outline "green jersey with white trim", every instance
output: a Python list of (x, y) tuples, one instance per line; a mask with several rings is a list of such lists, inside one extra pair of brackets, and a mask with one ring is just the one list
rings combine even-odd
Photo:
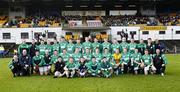
[(61, 56), (64, 62), (68, 62), (70, 56), (67, 52), (66, 54), (62, 53), (58, 55)]
[(71, 69), (75, 69), (76, 68), (76, 64), (73, 62), (74, 63), (70, 63), (69, 61), (66, 63), (66, 67), (71, 70)]
[(60, 49), (59, 44), (54, 44), (52, 45), (53, 51), (57, 50), (58, 53), (60, 53)]
[(65, 40), (64, 42), (60, 42), (59, 45), (60, 49), (60, 53), (62, 53), (63, 49), (67, 49), (67, 44), (68, 44)]
[(130, 54), (128, 53), (123, 53), (122, 55), (121, 62), (123, 62), (126, 66), (129, 62), (130, 60)]
[[(133, 62), (133, 65), (134, 67), (137, 67), (138, 65), (137, 63), (141, 63), (141, 58), (142, 58), (142, 56), (141, 53), (134, 53), (134, 54), (131, 54), (131, 60), (135, 61), (135, 62)], [(137, 62), (136, 64), (135, 62)]]
[(74, 53), (75, 47), (76, 46), (72, 43), (69, 43), (67, 46), (67, 53)]
[(120, 51), (123, 52), (123, 50), (125, 47), (128, 51), (129, 47), (128, 49), (128, 43), (127, 42), (123, 42), (121, 43), (120, 44)]
[(37, 55), (39, 56), (34, 56), (32, 60), (33, 64), (33, 66), (34, 66), (38, 65), (39, 67), (43, 66), (44, 62), (43, 57), (42, 55)]
[(137, 48), (137, 44), (135, 43), (130, 43), (129, 46), (129, 51), (132, 55), (133, 54), (135, 49)]
[(45, 44), (40, 44), (38, 47), (38, 49), (40, 53), (40, 55), (44, 55), (45, 53), (45, 51), (47, 47)]
[(92, 56), (95, 57), (97, 62), (101, 62), (102, 57), (101, 53), (93, 53)]
[(106, 47), (110, 52), (111, 43), (107, 42), (103, 42), (102, 45), (102, 46), (103, 51)]
[(93, 52), (95, 52), (95, 49), (98, 48), (99, 48), (99, 52), (101, 49), (101, 44), (99, 42), (95, 42), (93, 43), (92, 44)]
[(50, 64), (52, 64), (56, 63), (58, 59), (58, 55), (51, 55), (51, 60)]
[(90, 42), (85, 42), (81, 45), (83, 45), (83, 48), (84, 52), (87, 48), (91, 49), (92, 47), (92, 43)]
[(48, 47), (46, 49), (48, 50), (50, 55), (54, 54), (53, 53), (53, 46), (51, 45), (45, 45)]
[(109, 62), (111, 59), (111, 55), (112, 57), (111, 53), (102, 53), (102, 58), (105, 57), (106, 57)]
[(82, 56), (82, 54), (80, 53), (73, 53), (72, 57), (74, 58), (74, 62), (76, 63), (80, 61), (80, 59)]
[(83, 47), (81, 43), (77, 44), (75, 44), (75, 48), (79, 48), (79, 51), (82, 52), (82, 49)]
[(151, 55), (143, 55), (142, 58), (143, 63), (144, 61), (144, 65), (146, 65), (147, 66), (152, 64), (152, 59)]
[(83, 55), (83, 59), (84, 57), (87, 61), (88, 62), (91, 60), (92, 56), (92, 54), (90, 53), (84, 53)]
[(111, 45), (112, 53), (115, 53), (116, 49), (119, 49), (120, 51), (120, 44), (118, 43), (113, 44)]

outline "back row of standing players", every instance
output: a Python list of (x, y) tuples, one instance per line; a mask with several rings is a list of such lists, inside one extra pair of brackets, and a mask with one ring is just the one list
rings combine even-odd
[[(100, 76), (109, 77), (114, 73), (118, 75), (118, 74), (129, 73), (133, 73), (137, 74), (141, 72), (142, 72), (146, 75), (149, 73), (156, 73), (160, 74), (164, 77), (165, 66), (167, 63), (167, 61), (163, 53), (164, 50), (158, 42), (154, 43), (152, 42), (151, 38), (148, 38), (147, 43), (146, 45), (143, 41), (144, 40), (140, 40), (139, 44), (135, 43), (133, 38), (130, 41), (130, 43), (127, 43), (125, 38), (122, 38), (122, 42), (120, 43), (115, 39), (112, 40), (112, 43), (108, 42), (108, 39), (104, 39), (104, 42), (100, 43), (98, 41), (95, 37), (93, 42), (89, 42), (89, 37), (86, 37), (84, 42), (82, 44), (80, 39), (76, 40), (76, 41), (75, 45), (72, 39), (69, 39), (68, 42), (63, 38), (62, 37), (59, 43), (55, 39), (52, 45), (51, 44), (48, 40), (46, 44), (42, 39), (39, 46), (35, 44), (35, 40), (33, 40), (31, 45), (27, 45), (25, 41), (24, 40), (22, 44), (20, 44), (18, 48), (19, 60), (21, 67), (19, 74), (15, 74), (18, 75), (24, 75), (28, 74), (33, 73), (33, 70), (40, 73), (41, 75), (50, 73), (52, 69), (52, 66), (55, 66), (54, 73), (54, 77), (58, 77), (66, 75), (68, 77), (73, 77), (75, 73), (79, 76), (85, 76), (89, 75), (94, 76)], [(27, 64), (27, 67), (21, 66)], [(26, 60), (25, 60), (28, 56), (30, 58)], [(9, 65), (12, 66), (12, 63)], [(29, 59), (29, 63), (27, 63), (28, 61)], [(29, 67), (29, 69), (26, 68)]]

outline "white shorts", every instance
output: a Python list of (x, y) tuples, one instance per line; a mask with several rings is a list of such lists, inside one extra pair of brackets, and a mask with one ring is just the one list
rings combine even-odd
[(135, 67), (134, 66), (134, 71), (137, 71), (139, 68), (139, 66)]
[(144, 67), (145, 72), (146, 71), (149, 71), (151, 67), (152, 72), (153, 71), (156, 71), (156, 68), (153, 66), (147, 65), (149, 66)]
[(50, 66), (42, 66), (44, 67), (39, 67), (39, 72), (41, 73), (48, 72), (50, 70), (49, 67)]
[(58, 71), (57, 70), (54, 74), (54, 76), (59, 77), (63, 76), (65, 74), (62, 74)]

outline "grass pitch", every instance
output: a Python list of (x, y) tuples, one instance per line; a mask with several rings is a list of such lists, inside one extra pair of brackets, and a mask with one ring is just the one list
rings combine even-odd
[(0, 61), (0, 92), (179, 92), (180, 90), (180, 55), (166, 55), (168, 59), (168, 64), (166, 68), (166, 73), (165, 77), (161, 77), (160, 75), (147, 75), (149, 76), (141, 75), (136, 75), (126, 74), (117, 76), (113, 76), (113, 77), (108, 79), (106, 78), (75, 78), (71, 79), (63, 78), (54, 79), (53, 76), (39, 76), (35, 75), (28, 77), (19, 77), (13, 78), (11, 73), (9, 69), (8, 68), (8, 62), (12, 59), (8, 58), (1, 58)]

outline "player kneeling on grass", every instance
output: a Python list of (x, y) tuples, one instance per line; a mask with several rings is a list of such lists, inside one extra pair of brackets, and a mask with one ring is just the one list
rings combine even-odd
[(61, 77), (65, 75), (64, 66), (65, 68), (65, 62), (61, 59), (63, 58), (59, 56), (58, 59), (58, 60), (55, 64), (55, 68), (54, 73), (55, 71), (54, 75), (54, 79), (55, 78)]
[(90, 74), (90, 76), (96, 77), (100, 77), (100, 71), (101, 73), (100, 69), (100, 65), (99, 62), (96, 62), (96, 58), (94, 56), (90, 62), (89, 61), (88, 68), (88, 74)]
[(135, 49), (135, 53), (133, 54), (131, 54), (131, 62), (133, 63), (134, 73), (137, 74), (138, 74), (139, 70), (144, 67), (141, 67), (142, 64), (141, 59), (142, 56), (141, 53), (138, 52), (138, 49)]
[(121, 55), (118, 48), (114, 51), (116, 52), (112, 55), (112, 59), (111, 63), (113, 66), (114, 72), (117, 74), (115, 75), (119, 75), (119, 74), (121, 70), (121, 62), (120, 64), (121, 59)]
[(160, 49), (156, 49), (156, 54), (153, 55), (153, 63), (156, 69), (156, 73), (155, 71), (156, 74), (162, 74), (160, 75), (164, 76), (165, 68), (166, 63), (167, 65), (167, 61), (165, 55), (164, 55), (160, 53)]
[(28, 55), (26, 50), (25, 49), (22, 51), (22, 55), (20, 55), (19, 60), (21, 67), (21, 74), (20, 75), (26, 76), (30, 76), (30, 72), (31, 62), (31, 57)]
[(67, 78), (69, 78), (72, 77), (70, 78), (74, 77), (76, 68), (76, 63), (75, 65), (74, 61), (72, 57), (70, 57), (68, 62), (66, 64), (65, 68), (64, 68)]
[(100, 66), (101, 64), (101, 71), (104, 77), (108, 78), (112, 75), (113, 71), (112, 67), (109, 61), (108, 62), (105, 56), (102, 60)]
[(16, 55), (14, 55), (12, 61), (11, 60), (9, 64), (9, 68), (10, 68), (12, 72), (14, 77), (19, 76), (20, 76), (21, 70), (20, 61), (19, 63), (18, 56)]
[(78, 65), (78, 71), (77, 72), (79, 77), (86, 77), (87, 73), (87, 65), (84, 58), (82, 57), (81, 56), (80, 61)]
[(46, 74), (48, 74), (44, 72), (48, 70), (44, 67), (43, 68), (44, 61), (43, 60), (43, 56), (39, 54), (39, 51), (37, 51), (36, 50), (35, 55), (32, 60), (35, 72), (37, 73), (41, 73), (39, 74), (42, 75), (45, 73)]
[(142, 57), (142, 62), (144, 63), (140, 66), (143, 67), (144, 67), (144, 74), (147, 75), (148, 75), (148, 71), (149, 72), (152, 74), (156, 71), (156, 69), (153, 64), (153, 61), (151, 55), (148, 54), (148, 50), (146, 48), (145, 53)]

